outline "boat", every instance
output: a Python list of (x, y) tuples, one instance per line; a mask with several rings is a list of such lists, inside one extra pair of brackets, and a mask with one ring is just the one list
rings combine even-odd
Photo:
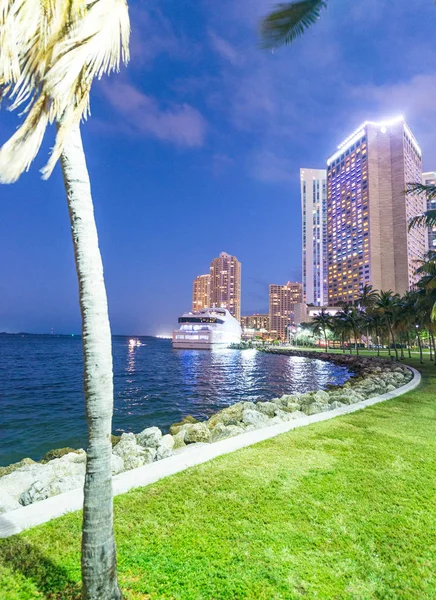
[(226, 308), (205, 308), (198, 311), (185, 313), (178, 318), (179, 327), (173, 331), (172, 346), (177, 349), (213, 349), (219, 347), (227, 347), (233, 343), (239, 343), (241, 339), (242, 330), (239, 322), (230, 313)]

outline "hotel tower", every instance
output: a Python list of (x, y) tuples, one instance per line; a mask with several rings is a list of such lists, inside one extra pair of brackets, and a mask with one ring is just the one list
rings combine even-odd
[(197, 311), (210, 306), (210, 274), (204, 274), (206, 275), (201, 275), (196, 278), (193, 283), (193, 291), (192, 310)]
[(327, 304), (327, 202), (326, 169), (309, 169), (305, 168), (300, 170), (302, 221), (302, 264), (303, 302), (320, 306)]
[(302, 284), (289, 282), (284, 285), (277, 285), (271, 284), (269, 287), (269, 312), (270, 332), (273, 337), (285, 340), (287, 336), (287, 328), (294, 323), (294, 304), (302, 304)]
[(425, 229), (417, 228), (408, 231), (408, 220), (426, 209), (426, 201), (423, 194), (408, 195), (405, 191), (408, 183), (421, 181), (422, 173), (421, 150), (403, 117), (391, 121), (381, 122), (366, 122), (339, 145), (337, 151), (327, 160), (327, 245), (328, 267), (328, 304), (335, 305), (339, 302), (352, 302), (366, 283), (370, 284), (376, 289), (403, 294), (416, 283), (415, 268), (426, 251), (427, 242)]
[[(436, 227), (428, 228), (428, 249), (436, 252)], [(431, 185), (436, 186), (436, 172), (427, 172), (422, 174), (422, 183), (426, 185)], [(427, 210), (436, 210), (436, 198), (432, 199), (427, 199)]]
[(241, 316), (241, 264), (237, 258), (226, 253), (222, 252), (219, 256), (212, 261), (210, 267), (210, 302), (211, 306), (216, 307), (227, 308), (232, 315), (240, 322)]

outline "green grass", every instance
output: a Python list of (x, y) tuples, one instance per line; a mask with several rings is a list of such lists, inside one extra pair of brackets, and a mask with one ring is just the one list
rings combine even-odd
[[(408, 362), (421, 369), (425, 378), (418, 389), (399, 398), (347, 416), (299, 429), (192, 469), (114, 499), (120, 582), (127, 598), (188, 600), (373, 599), (436, 599), (436, 368), (428, 361), (424, 366), (413, 360)], [(0, 542), (0, 596), (1, 600), (73, 599), (80, 598), (80, 513), (76, 513)]]

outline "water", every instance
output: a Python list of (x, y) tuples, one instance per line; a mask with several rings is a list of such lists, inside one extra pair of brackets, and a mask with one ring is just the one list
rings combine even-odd
[[(190, 414), (200, 419), (205, 418), (220, 409), (241, 400), (268, 400), (285, 393), (302, 392), (323, 388), (330, 383), (343, 383), (350, 375), (345, 368), (316, 360), (267, 354), (249, 350), (224, 350), (215, 351), (173, 350), (170, 341), (148, 337), (138, 338), (144, 345), (131, 348), (127, 337), (115, 336), (113, 340), (115, 403), (113, 427), (114, 433), (126, 431), (138, 432), (147, 426), (156, 425), (165, 430), (173, 423)], [(6, 465), (27, 456), (37, 460), (48, 450), (65, 446), (86, 447), (86, 425), (84, 410), (81, 337), (58, 336), (0, 335), (0, 465)]]

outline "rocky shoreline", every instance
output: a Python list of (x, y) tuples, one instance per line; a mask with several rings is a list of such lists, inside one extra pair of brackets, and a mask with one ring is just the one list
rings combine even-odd
[[(298, 351), (282, 348), (270, 348), (262, 351), (328, 361), (348, 368), (353, 374), (343, 386), (331, 386), (327, 389), (300, 394), (286, 394), (270, 401), (240, 402), (221, 410), (205, 421), (200, 422), (189, 416), (170, 427), (170, 432), (164, 435), (158, 427), (150, 427), (137, 434), (125, 433), (119, 438), (113, 437), (112, 471), (114, 475), (166, 458), (176, 453), (183, 452), (186, 446), (194, 444), (214, 443), (246, 432), (327, 411), (393, 391), (409, 382), (413, 376), (410, 370), (405, 366), (389, 360), (305, 351)], [(13, 465), (0, 469), (0, 515), (73, 489), (83, 487), (86, 465), (86, 454), (84, 450), (62, 449), (48, 453), (43, 461), (37, 462), (27, 458)]]

